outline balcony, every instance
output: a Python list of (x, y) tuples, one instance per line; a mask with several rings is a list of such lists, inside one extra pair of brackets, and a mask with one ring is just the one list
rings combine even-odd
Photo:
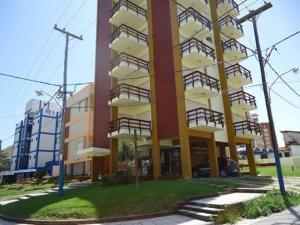
[(134, 130), (136, 130), (137, 136), (137, 137), (141, 138), (142, 137), (147, 137), (151, 136), (151, 123), (150, 121), (135, 119), (124, 117), (123, 117), (111, 122), (110, 121), (109, 128), (108, 138), (132, 138), (134, 134)]
[(237, 17), (239, 14), (239, 7), (237, 3), (233, 0), (217, 0), (217, 8), (219, 16), (221, 16), (221, 17), (226, 14), (228, 14), (232, 16)]
[(116, 26), (121, 26), (122, 24), (126, 24), (138, 30), (140, 30), (147, 26), (147, 11), (143, 8), (142, 8), (130, 1), (126, 0), (121, 0), (116, 3), (111, 11), (111, 16), (110, 23)]
[(121, 53), (113, 60), (111, 64), (111, 68), (109, 72), (109, 75), (113, 77), (118, 79), (120, 82), (129, 83), (135, 83), (138, 81), (137, 78), (145, 78), (149, 77), (149, 63), (146, 61), (142, 59), (129, 55), (125, 53)]
[(256, 104), (256, 100), (255, 97), (243, 91), (239, 91), (229, 95), (231, 102), (233, 112), (248, 112), (257, 108)]
[(199, 71), (196, 71), (184, 76), (184, 82), (185, 86), (186, 96), (192, 99), (205, 98), (211, 98), (217, 96), (219, 93), (219, 81), (215, 78), (203, 73)]
[(189, 8), (184, 11), (178, 16), (179, 28), (180, 33), (183, 37), (187, 38), (193, 36), (194, 34), (196, 38), (202, 40), (212, 35), (211, 30), (211, 24), (209, 20), (199, 12), (192, 8)]
[(230, 61), (231, 65), (232, 64), (238, 63), (247, 58), (247, 50), (246, 46), (243, 45), (234, 39), (230, 39), (227, 41), (223, 42), (223, 51), (227, 61)]
[(195, 109), (187, 111), (187, 115), (188, 125), (191, 128), (206, 131), (211, 131), (209, 132), (221, 130), (224, 128), (224, 121), (223, 114), (212, 110), (200, 107)]
[(242, 86), (252, 83), (252, 81), (251, 72), (242, 66), (238, 64), (236, 64), (226, 68), (226, 72), (228, 84), (231, 87), (235, 88), (239, 88)]
[(223, 19), (219, 20), (219, 24), (221, 29), (221, 32), (225, 34), (225, 35), (235, 39), (237, 39), (243, 36), (243, 28), (241, 24), (234, 18), (228, 15), (229, 16), (224, 17)]
[(194, 68), (204, 66), (206, 66), (215, 62), (215, 54), (214, 49), (200, 41), (194, 38), (192, 38), (192, 39), (184, 41), (181, 45), (182, 62), (185, 67), (190, 68)]
[[(131, 2), (137, 5), (141, 6), (145, 1), (146, 0), (130, 0)], [(119, 0), (112, 0), (116, 3), (118, 3)], [(142, 7), (143, 7), (143, 6), (142, 5)]]
[(191, 7), (200, 12), (207, 12), (209, 11), (208, 2), (207, 0), (177, 0), (178, 4), (182, 5), (185, 8), (189, 8)]
[(118, 107), (131, 106), (146, 105), (150, 103), (150, 91), (146, 89), (126, 84), (121, 84), (116, 87), (110, 91), (110, 99), (108, 103), (108, 105)]
[(260, 138), (262, 134), (261, 135), (261, 131), (260, 124), (258, 123), (253, 122), (249, 121), (242, 121), (238, 122), (235, 122), (234, 124), (236, 135), (236, 136), (244, 138)]
[(136, 30), (135, 29), (123, 24), (114, 31), (111, 36), (111, 41), (109, 47), (114, 50), (118, 52), (123, 52), (132, 55), (141, 55), (145, 53), (146, 53), (148, 47), (148, 42), (147, 35), (143, 33)]

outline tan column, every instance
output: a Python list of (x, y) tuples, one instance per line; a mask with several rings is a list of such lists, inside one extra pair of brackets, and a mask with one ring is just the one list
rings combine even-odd
[(248, 162), (249, 167), (250, 175), (256, 175), (257, 173), (255, 160), (253, 148), (251, 140), (250, 141), (247, 145), (246, 143), (246, 151)]
[(220, 156), (222, 156), (226, 157), (226, 145), (224, 144), (220, 144), (219, 147), (220, 152)]
[(218, 64), (218, 69), (221, 89), (222, 91), (222, 97), (223, 101), (224, 113), (226, 124), (226, 126), (231, 158), (237, 161), (238, 159), (236, 148), (235, 132), (232, 115), (230, 100), (228, 91), (227, 78), (225, 70), (223, 50), (221, 39), (220, 27), (218, 21), (218, 17), (216, 4), (216, 0), (209, 0), (210, 8), (211, 15), (212, 25), (214, 36), (215, 49), (216, 57)]
[(173, 51), (174, 67), (175, 74), (175, 78), (177, 101), (178, 122), (179, 130), (179, 135), (181, 150), (181, 156), (182, 174), (184, 178), (191, 178), (192, 176), (191, 160), (190, 151), (190, 147), (188, 131), (186, 115), (185, 97), (184, 88), (182, 68), (182, 64), (181, 49), (180, 44), (178, 23), (177, 10), (177, 4), (173, 0), (169, 0), (170, 6), (171, 27), (172, 35), (172, 46), (176, 46)]
[(98, 166), (99, 166), (96, 160), (96, 157), (92, 157), (91, 164), (91, 178), (92, 182), (96, 182), (98, 178), (98, 169), (99, 171)]
[(217, 153), (215, 139), (214, 134), (212, 139), (208, 139), (208, 143), (209, 157), (209, 161), (211, 173), (211, 177), (219, 177), (219, 171), (218, 166)]
[(152, 140), (152, 149), (153, 171), (153, 179), (158, 180), (161, 175), (160, 154), (160, 147), (158, 137), (157, 116), (156, 98), (155, 85), (155, 81), (154, 72), (155, 74), (154, 65), (154, 55), (153, 48), (154, 50), (153, 35), (152, 14), (152, 12), (151, 1), (147, 1), (148, 23), (148, 35), (149, 57), (150, 85), (151, 107), (151, 118)]

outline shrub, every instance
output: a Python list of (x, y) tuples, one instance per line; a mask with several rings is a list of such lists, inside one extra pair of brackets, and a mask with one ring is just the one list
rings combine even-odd
[(42, 179), (42, 178), (45, 174), (45, 172), (39, 171), (37, 173), (36, 171), (33, 175), (34, 178), (38, 179)]
[(102, 185), (105, 186), (110, 186), (126, 184), (132, 183), (133, 180), (131, 175), (130, 173), (126, 171), (120, 170), (110, 175), (106, 175), (102, 177)]
[(287, 207), (286, 204), (284, 197), (278, 190), (274, 189), (270, 191), (265, 194), (267, 195), (261, 196), (245, 204), (242, 211), (242, 216), (248, 218), (256, 218), (260, 216), (267, 216), (273, 213), (279, 212), (283, 210)]
[(234, 224), (240, 220), (241, 214), (237, 209), (230, 209), (226, 211), (225, 212), (223, 215), (224, 221), (225, 222), (230, 224)]

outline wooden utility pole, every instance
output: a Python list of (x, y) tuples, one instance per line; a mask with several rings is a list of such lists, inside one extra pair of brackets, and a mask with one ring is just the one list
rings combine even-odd
[(58, 194), (59, 192), (59, 197), (63, 197), (64, 176), (64, 159), (63, 154), (64, 156), (65, 136), (65, 117), (66, 105), (67, 99), (66, 101), (67, 91), (67, 70), (68, 54), (68, 50), (70, 38), (71, 36), (74, 40), (75, 39), (83, 40), (82, 36), (77, 36), (69, 32), (64, 28), (62, 29), (58, 28), (56, 24), (55, 23), (54, 29), (60, 32), (65, 35), (66, 39), (65, 50), (64, 69), (63, 78), (63, 89), (62, 94), (63, 102), (61, 114), (61, 132), (59, 162), (59, 187)]

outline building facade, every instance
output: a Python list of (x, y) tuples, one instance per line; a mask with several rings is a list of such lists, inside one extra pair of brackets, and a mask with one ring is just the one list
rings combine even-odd
[(27, 174), (39, 171), (43, 171), (51, 175), (52, 175), (52, 167), (58, 163), (58, 154), (60, 147), (60, 108), (56, 103), (48, 102), (32, 99), (26, 104), (25, 119), (16, 124), (12, 157), (11, 171), (12, 171), (16, 174)]
[(93, 110), (94, 102), (94, 85), (90, 84), (79, 91), (69, 98), (67, 102), (68, 111), (66, 121), (66, 135), (65, 144), (66, 151), (64, 155), (66, 172), (67, 175), (84, 175), (91, 176), (91, 158), (87, 154), (83, 156), (79, 153), (83, 150), (85, 151), (93, 146), (93, 124), (94, 120), (93, 116), (94, 108)]
[(247, 59), (247, 48), (237, 40), (244, 35), (242, 25), (238, 23), (236, 18), (239, 14), (239, 5), (232, 0), (164, 0), (108, 0), (98, 2), (95, 83), (94, 132), (93, 146), (109, 153), (92, 157), (92, 178), (96, 179), (99, 174), (106, 174), (117, 170), (118, 154), (123, 143), (131, 143), (135, 131), (139, 140), (139, 151), (144, 161), (151, 162), (152, 178), (157, 179), (163, 176), (178, 176), (186, 178), (192, 177), (192, 166), (200, 163), (204, 160), (210, 160), (211, 176), (219, 176), (217, 157), (226, 154), (225, 148), (229, 148), (231, 158), (238, 160), (236, 145), (246, 145), (251, 175), (256, 173), (252, 144), (252, 139), (261, 136), (260, 124), (249, 120), (249, 110), (256, 109), (255, 97), (243, 91), (243, 86), (252, 83), (251, 72), (240, 64)]

